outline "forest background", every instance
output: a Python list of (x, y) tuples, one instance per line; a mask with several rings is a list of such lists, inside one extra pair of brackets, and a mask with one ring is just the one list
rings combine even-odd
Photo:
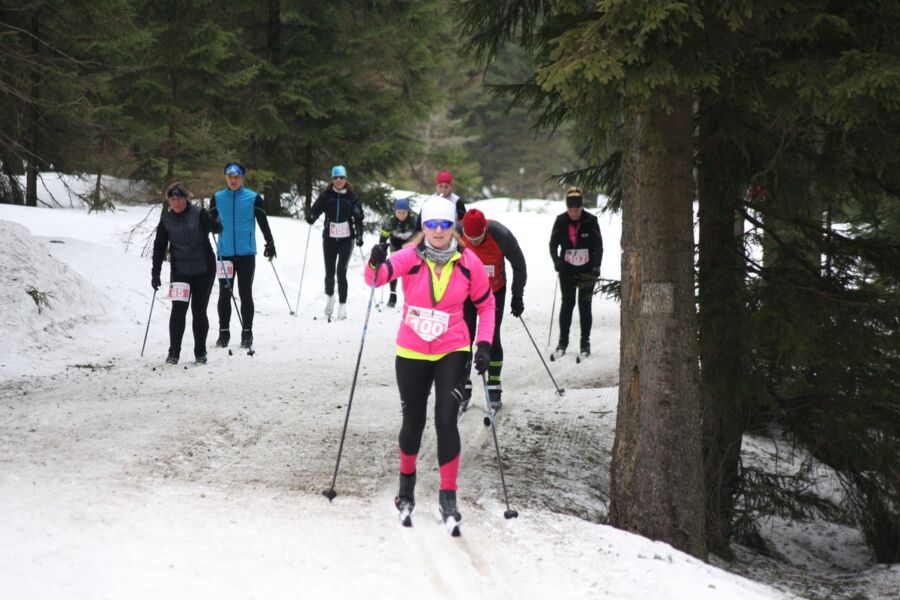
[[(598, 282), (596, 290), (622, 297), (620, 385), (609, 522), (705, 558), (710, 551), (727, 558), (734, 542), (765, 550), (754, 525), (765, 514), (831, 519), (860, 526), (878, 562), (900, 562), (900, 99), (900, 1), (755, 0), (703, 1), (368, 0), (234, 2), (113, 0), (0, 2), (0, 201), (35, 206), (39, 172), (90, 173), (97, 183), (83, 200), (96, 210), (112, 208), (118, 199), (106, 176), (144, 181), (154, 202), (165, 184), (182, 179), (201, 198), (220, 186), (223, 163), (238, 157), (249, 167), (249, 184), (264, 194), (270, 212), (297, 216), (333, 164), (345, 164), (365, 203), (382, 213), (390, 209), (383, 183), (428, 192), (438, 169), (451, 169), (462, 196), (554, 197), (570, 181), (610, 198), (609, 208), (623, 212), (622, 282)], [(814, 469), (787, 476), (746, 468), (741, 460), (742, 435), (777, 430), (837, 471), (845, 490), (838, 498), (816, 495)]]

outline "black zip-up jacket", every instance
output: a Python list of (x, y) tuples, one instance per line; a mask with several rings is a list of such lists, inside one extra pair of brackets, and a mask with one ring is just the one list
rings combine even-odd
[(401, 221), (393, 214), (385, 218), (382, 224), (380, 235), (379, 244), (389, 240), (391, 249), (395, 251), (401, 249), (410, 239), (416, 233), (415, 224), (418, 219), (418, 213), (409, 210), (407, 217), (404, 221)]
[(323, 239), (331, 239), (329, 228), (331, 223), (338, 223), (349, 222), (350, 232), (350, 237), (362, 242), (363, 234), (363, 211), (356, 194), (348, 190), (342, 194), (332, 188), (328, 188), (320, 194), (311, 208), (308, 221), (311, 225), (324, 211), (325, 219), (323, 231)]
[(190, 204), (179, 214), (172, 210), (165, 210), (157, 227), (153, 246), (152, 267), (152, 276), (158, 279), (166, 250), (170, 248), (171, 273), (189, 277), (215, 271), (215, 256), (209, 238), (210, 233), (219, 233), (222, 229), (222, 225), (205, 210)]
[[(549, 245), (550, 254), (555, 264), (562, 260), (562, 269), (572, 272), (581, 273), (597, 269), (601, 264), (603, 252), (602, 238), (597, 217), (583, 209), (579, 221), (570, 221), (567, 211), (558, 215), (553, 225)], [(584, 265), (574, 266), (564, 261), (566, 250), (578, 250), (586, 248), (589, 252), (589, 260)], [(576, 235), (576, 244), (573, 246), (569, 237), (569, 224), (578, 226), (578, 231)]]

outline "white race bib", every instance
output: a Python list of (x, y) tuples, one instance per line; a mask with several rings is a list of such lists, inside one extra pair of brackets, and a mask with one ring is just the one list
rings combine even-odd
[(185, 282), (171, 282), (169, 290), (169, 298), (173, 301), (179, 301), (188, 302), (190, 297), (190, 284)]
[(399, 239), (406, 240), (410, 238), (413, 232), (412, 231), (408, 231), (406, 232), (397, 232), (393, 234), (393, 236)]
[(232, 261), (217, 261), (217, 279), (234, 279), (234, 266)]
[(494, 277), (495, 273), (495, 269), (494, 265), (484, 265), (485, 270), (489, 278), (490, 278)]
[(412, 306), (410, 306), (407, 311), (404, 321), (421, 339), (428, 342), (432, 341), (447, 331), (448, 327), (450, 314), (439, 310)]
[(345, 238), (350, 237), (350, 229), (349, 222), (345, 221), (346, 222), (329, 222), (329, 237), (334, 238)]
[(564, 258), (565, 262), (573, 266), (582, 266), (588, 263), (590, 259), (588, 249), (569, 249), (565, 251)]

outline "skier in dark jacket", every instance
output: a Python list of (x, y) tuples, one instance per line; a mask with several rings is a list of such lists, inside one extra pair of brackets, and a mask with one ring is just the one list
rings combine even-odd
[(597, 217), (583, 209), (583, 193), (578, 187), (572, 187), (567, 191), (566, 198), (567, 211), (557, 216), (552, 229), (549, 245), (550, 254), (559, 277), (562, 299), (559, 316), (559, 341), (556, 349), (551, 356), (551, 360), (556, 360), (565, 354), (569, 341), (569, 332), (577, 294), (581, 330), (580, 357), (590, 356), (590, 334), (592, 323), (591, 303), (596, 282), (599, 277), (603, 251), (602, 238)]
[(160, 274), (163, 260), (168, 249), (170, 256), (170, 277), (171, 287), (172, 309), (169, 324), (170, 343), (166, 363), (175, 365), (179, 360), (188, 304), (191, 308), (195, 361), (200, 364), (207, 363), (206, 339), (209, 327), (207, 308), (212, 286), (215, 279), (215, 258), (209, 239), (209, 234), (222, 232), (222, 225), (205, 210), (189, 203), (189, 193), (181, 182), (175, 182), (166, 190), (169, 207), (163, 211), (157, 228), (153, 246), (151, 284), (155, 291), (161, 286)]
[[(527, 277), (526, 261), (515, 237), (508, 228), (495, 220), (487, 220), (479, 209), (468, 209), (462, 221), (462, 226), (465, 245), (475, 253), (484, 265), (495, 300), (495, 324), (491, 346), (488, 374), (488, 388), (489, 400), (493, 409), (497, 411), (502, 405), (501, 371), (504, 357), (500, 334), (507, 287), (505, 263), (508, 259), (513, 271), (513, 279), (511, 287), (511, 314), (515, 317), (520, 317), (524, 310), (523, 295)], [(471, 303), (466, 303), (464, 309), (465, 318), (472, 340), (476, 324), (476, 313)], [(465, 410), (472, 393), (472, 385), (469, 376), (471, 369), (467, 368), (466, 373), (467, 377), (461, 403), (461, 410)]]
[[(216, 347), (226, 347), (230, 340), (231, 301), (233, 282), (236, 278), (241, 305), (241, 320), (243, 328), (241, 336), (241, 347), (250, 348), (253, 343), (252, 327), (255, 309), (252, 292), (256, 258), (256, 225), (258, 224), (265, 240), (264, 256), (270, 260), (276, 257), (275, 245), (268, 222), (263, 199), (259, 194), (243, 185), (246, 168), (238, 161), (232, 161), (225, 166), (226, 188), (216, 192), (211, 200), (209, 213), (221, 220), (223, 227), (217, 249), (218, 259), (225, 264), (226, 273), (220, 274), (219, 296), (217, 305), (219, 320), (219, 336)], [(227, 271), (233, 265), (234, 274), (233, 278)]]
[[(410, 209), (410, 202), (408, 198), (400, 198), (394, 201), (394, 214), (385, 218), (382, 224), (379, 243), (389, 242), (389, 247), (392, 254), (402, 248), (416, 232), (415, 225), (418, 218), (417, 214)], [(397, 299), (396, 289), (397, 281), (393, 279), (390, 283), (390, 293), (387, 305), (391, 309), (396, 305)]]
[(363, 246), (363, 212), (358, 199), (347, 179), (346, 168), (340, 164), (332, 168), (332, 180), (320, 194), (311, 208), (307, 222), (312, 225), (322, 213), (326, 214), (323, 230), (323, 250), (325, 265), (325, 292), (327, 297), (325, 311), (326, 316), (330, 321), (334, 308), (334, 295), (335, 275), (337, 276), (339, 308), (337, 320), (347, 319), (346, 308), (348, 285), (346, 274), (354, 239), (358, 247)]

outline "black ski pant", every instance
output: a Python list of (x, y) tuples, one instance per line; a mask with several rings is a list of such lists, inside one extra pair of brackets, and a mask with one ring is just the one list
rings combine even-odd
[(433, 384), (435, 391), (434, 417), (439, 465), (445, 465), (459, 456), (461, 446), (457, 423), (459, 403), (454, 391), (462, 380), (466, 363), (470, 356), (469, 352), (455, 351), (435, 361), (396, 357), (395, 367), (402, 408), (402, 422), (399, 438), (400, 449), (404, 454), (418, 455), (426, 422), (427, 400)]
[[(488, 372), (488, 379), (489, 385), (500, 386), (504, 354), (501, 339), (501, 326), (504, 312), (506, 287), (505, 286), (493, 292), (495, 300), (495, 324), (490, 353), (490, 360)], [(464, 319), (467, 325), (472, 342), (474, 345), (477, 321), (477, 310), (471, 301), (467, 300), (464, 305)], [(471, 389), (471, 360), (466, 366), (467, 389)]]
[(252, 293), (252, 289), (255, 271), (255, 255), (243, 256), (222, 257), (222, 260), (232, 261), (234, 268), (234, 280), (219, 279), (219, 296), (217, 306), (220, 329), (230, 329), (230, 321), (232, 309), (232, 290), (235, 286), (235, 281), (240, 301), (240, 310), (243, 329), (252, 330), (255, 308)]
[(338, 299), (341, 304), (346, 303), (348, 290), (347, 269), (353, 246), (353, 238), (334, 239), (325, 237), (323, 241), (323, 250), (325, 265), (325, 294), (331, 297), (334, 293), (335, 275), (337, 275), (338, 293)]
[(169, 332), (170, 340), (169, 355), (180, 357), (183, 336), (186, 325), (186, 315), (190, 304), (192, 316), (192, 326), (195, 357), (206, 355), (206, 342), (209, 326), (209, 321), (207, 315), (207, 309), (215, 277), (215, 270), (201, 275), (191, 276), (184, 276), (173, 272), (170, 281), (188, 283), (190, 287), (190, 296), (188, 302), (178, 301), (172, 301), (172, 309), (169, 322)]
[(559, 317), (559, 347), (567, 348), (569, 343), (569, 333), (577, 295), (577, 301), (579, 312), (581, 338), (580, 341), (582, 346), (588, 345), (590, 341), (590, 335), (592, 324), (592, 315), (591, 306), (596, 279), (588, 276), (591, 272), (580, 272), (562, 271), (559, 275), (562, 301), (561, 302)]

